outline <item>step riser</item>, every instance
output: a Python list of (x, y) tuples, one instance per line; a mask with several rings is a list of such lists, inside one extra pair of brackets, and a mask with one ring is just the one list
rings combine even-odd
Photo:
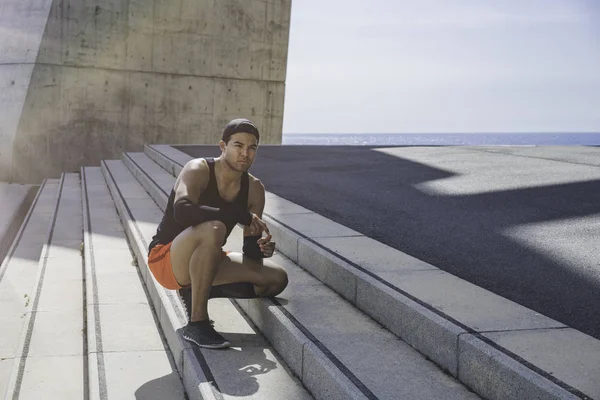
[[(470, 333), (469, 329), (435, 312), (359, 270), (338, 257), (316, 245), (308, 238), (285, 226), (265, 211), (264, 217), (278, 239), (277, 249), (375, 320), (433, 361), (450, 374), (484, 397), (491, 399), (508, 399), (535, 398), (541, 394), (545, 398), (579, 398), (565, 389), (569, 386), (560, 382), (556, 383), (541, 374), (517, 361), (491, 345), (488, 340), (481, 340), (479, 335)], [(144, 152), (176, 177), (181, 169), (181, 164), (191, 157), (166, 146), (151, 148), (147, 146)], [(500, 376), (511, 377), (510, 381), (495, 379)], [(460, 339), (468, 337), (470, 345)], [(169, 153), (170, 159), (165, 157), (162, 152)], [(161, 194), (154, 189), (155, 196)], [(524, 372), (515, 374), (516, 369)]]
[(164, 169), (169, 172), (172, 176), (177, 177), (182, 170), (182, 166), (186, 162), (178, 162), (175, 160), (170, 160), (161, 152), (157, 148), (163, 151), (168, 150), (165, 146), (150, 146), (146, 145), (144, 148), (144, 151), (147, 155)]

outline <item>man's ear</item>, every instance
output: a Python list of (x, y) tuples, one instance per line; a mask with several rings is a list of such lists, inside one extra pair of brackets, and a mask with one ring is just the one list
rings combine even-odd
[(221, 152), (224, 152), (226, 145), (226, 143), (222, 140), (220, 140), (219, 145)]

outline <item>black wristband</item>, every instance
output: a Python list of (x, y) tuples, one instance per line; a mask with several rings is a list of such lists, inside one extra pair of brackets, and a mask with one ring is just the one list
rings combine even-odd
[(244, 255), (252, 259), (257, 260), (264, 258), (264, 255), (261, 250), (257, 242), (262, 236), (258, 235), (259, 236), (244, 236), (244, 242), (242, 251)]

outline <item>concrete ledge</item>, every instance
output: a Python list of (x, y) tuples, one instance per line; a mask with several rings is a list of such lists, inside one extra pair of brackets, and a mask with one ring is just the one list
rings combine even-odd
[[(351, 303), (356, 304), (357, 283), (357, 279), (352, 266), (339, 260), (332, 259), (327, 251), (317, 246), (287, 229), (279, 232), (282, 238), (282, 241), (286, 241), (288, 237), (298, 237), (298, 264), (319, 280), (330, 287)], [(270, 225), (275, 223), (274, 219), (265, 215), (265, 219)], [(282, 249), (282, 253), (285, 254), (285, 249)]]
[[(172, 187), (175, 181), (172, 175), (157, 166), (159, 166), (143, 153), (124, 153), (122, 157), (123, 162), (134, 175), (138, 181), (144, 188), (161, 209), (165, 209), (167, 204), (168, 196), (168, 192), (166, 199), (163, 195), (162, 188)], [(151, 175), (143, 172), (145, 171), (152, 171)]]
[(222, 397), (218, 390), (214, 385), (214, 382), (206, 376), (204, 369), (200, 362), (197, 354), (193, 348), (188, 348), (183, 351), (182, 362), (183, 360), (182, 369), (183, 373), (182, 378), (190, 399), (195, 400), (220, 400)]
[(357, 307), (430, 359), (453, 376), (457, 377), (458, 365), (457, 367), (458, 339), (459, 335), (465, 333), (464, 329), (415, 302), (399, 294), (395, 291), (382, 283), (370, 277), (366, 276), (357, 280), (357, 288), (356, 303)]
[(255, 299), (251, 300), (234, 300), (246, 310), (248, 315), (284, 359), (290, 368), (302, 381), (306, 388), (318, 399), (362, 399), (366, 398), (348, 378), (312, 342), (268, 299)]
[(296, 263), (298, 263), (299, 251), (298, 252), (299, 242), (302, 237), (289, 230), (279, 223), (265, 216), (264, 220), (269, 223), (269, 228), (276, 241), (276, 251), (286, 255), (291, 260)]
[(235, 298), (235, 302), (240, 305), (256, 326), (260, 328), (262, 333), (273, 346), (296, 376), (303, 377), (303, 346), (310, 341), (306, 337), (284, 314), (274, 306), (271, 301), (266, 299), (240, 300)]
[(175, 177), (179, 175), (183, 167), (188, 161), (192, 159), (190, 156), (175, 149), (169, 145), (144, 145), (144, 153), (162, 167), (168, 172)]
[(486, 398), (495, 399), (517, 400), (524, 399), (576, 399), (580, 398), (529, 369), (520, 362), (491, 346), (473, 335), (466, 334), (460, 336), (459, 345), (459, 376), (462, 381)]
[(314, 343), (308, 343), (303, 347), (304, 371), (302, 378), (304, 384), (316, 397), (321, 399), (342, 400), (352, 399), (361, 400), (365, 400), (369, 398), (362, 393), (358, 389), (323, 353)]

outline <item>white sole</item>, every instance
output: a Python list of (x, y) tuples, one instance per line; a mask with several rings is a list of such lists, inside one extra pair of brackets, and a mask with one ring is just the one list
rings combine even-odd
[(231, 343), (227, 341), (223, 343), (219, 344), (212, 345), (208, 344), (200, 344), (198, 343), (194, 340), (184, 335), (183, 334), (184, 339), (185, 339), (190, 342), (193, 343), (199, 347), (203, 348), (216, 349), (220, 349), (227, 348), (231, 346)]

